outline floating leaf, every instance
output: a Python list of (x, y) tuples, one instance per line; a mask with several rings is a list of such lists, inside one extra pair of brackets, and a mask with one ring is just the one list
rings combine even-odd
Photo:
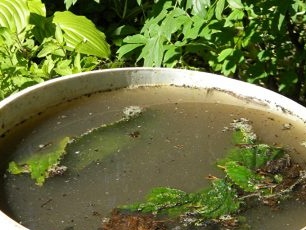
[(147, 195), (146, 200), (144, 203), (142, 203), (131, 205), (124, 206), (121, 208), (126, 209), (133, 211), (140, 211), (150, 213), (162, 212), (163, 211), (169, 212), (169, 210), (178, 206), (182, 206), (182, 204), (186, 203), (190, 200), (186, 192), (176, 189), (164, 187), (157, 187), (153, 189), (152, 189), (150, 193)]
[(34, 154), (29, 156), (24, 159), (17, 162), (13, 161), (9, 163), (8, 171), (12, 174), (28, 173), (32, 176), (30, 177), (35, 180), (37, 185), (43, 185), (46, 178), (50, 177), (53, 172), (58, 166), (64, 154), (66, 153), (65, 150), (66, 145), (69, 143), (70, 139), (68, 137), (64, 137), (59, 143), (55, 144), (51, 144), (46, 147), (41, 149)]
[(238, 164), (238, 163), (234, 161), (230, 161), (225, 164), (225, 171), (228, 177), (237, 185), (243, 190), (249, 192), (253, 192), (257, 190), (256, 186), (258, 183), (259, 179), (258, 177), (253, 171), (246, 167)]
[[(113, 123), (102, 126), (91, 130), (78, 137), (74, 138), (65, 137), (59, 142), (50, 144), (34, 153), (28, 157), (17, 162), (10, 162), (8, 170), (11, 174), (29, 173), (31, 174), (31, 178), (35, 180), (38, 185), (42, 185), (44, 182), (57, 167), (62, 159), (63, 155), (66, 155), (64, 164), (71, 169), (79, 171), (93, 162), (100, 160), (109, 154), (117, 152), (123, 146), (131, 143), (131, 137), (129, 133), (133, 132), (143, 121), (135, 123), (137, 119), (134, 119), (142, 113), (142, 108), (135, 106), (131, 106), (124, 109), (125, 116), (121, 119)], [(63, 65), (67, 65), (64, 62)]]
[(206, 218), (218, 218), (224, 215), (229, 215), (238, 211), (241, 203), (237, 198), (237, 193), (235, 189), (231, 187), (231, 185), (227, 183), (222, 179), (217, 179), (212, 182), (211, 188), (206, 191), (206, 193), (201, 194), (201, 202), (204, 208), (197, 208), (196, 212)]

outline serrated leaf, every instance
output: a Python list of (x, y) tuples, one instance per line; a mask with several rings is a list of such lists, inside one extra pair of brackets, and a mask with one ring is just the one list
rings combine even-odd
[(1, 0), (0, 3), (0, 26), (9, 28), (12, 32), (15, 32), (20, 33), (29, 23), (30, 11), (28, 7), (27, 2), (26, 0)]
[(247, 192), (252, 192), (256, 191), (256, 184), (258, 184), (258, 176), (252, 171), (248, 168), (244, 166), (240, 165), (236, 162), (234, 161), (230, 161), (225, 164), (225, 171), (227, 175), (232, 181), (234, 183), (242, 189)]
[[(143, 48), (141, 53), (137, 60), (138, 62), (140, 59), (144, 59), (144, 66), (151, 67), (157, 67), (161, 66), (162, 60), (163, 62), (164, 49), (163, 45), (164, 41), (165, 38), (159, 36), (155, 36), (155, 37), (150, 38), (144, 48)], [(152, 55), (152, 51), (154, 52)]]
[(229, 215), (238, 211), (240, 206), (240, 202), (237, 198), (237, 193), (235, 189), (231, 187), (232, 186), (221, 179), (217, 179), (212, 182), (212, 187), (200, 195), (203, 207), (195, 212), (201, 215), (206, 218), (218, 218), (224, 215)]
[(68, 11), (62, 12), (55, 12), (53, 19), (53, 23), (58, 24), (64, 32), (64, 36), (66, 43), (67, 47), (78, 52), (90, 55), (94, 55), (103, 58), (109, 57), (110, 53), (110, 49), (105, 37), (104, 33), (98, 30), (95, 26), (90, 20), (83, 16), (78, 16)]
[(163, 21), (160, 27), (160, 30), (162, 34), (166, 37), (168, 41), (171, 41), (171, 36), (180, 29), (181, 29), (182, 26), (189, 21), (191, 21), (190, 17), (187, 15), (185, 11), (179, 8), (175, 8), (175, 9), (171, 11)]

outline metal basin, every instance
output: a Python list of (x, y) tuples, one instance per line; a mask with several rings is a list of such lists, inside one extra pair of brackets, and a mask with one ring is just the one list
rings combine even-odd
[[(141, 86), (171, 85), (210, 89), (208, 90), (222, 92), (225, 96), (220, 99), (220, 103), (238, 105), (242, 105), (248, 108), (255, 108), (260, 110), (284, 114), (291, 119), (306, 122), (306, 109), (302, 106), (287, 98), (264, 88), (253, 85), (243, 82), (208, 73), (176, 69), (156, 68), (126, 68), (118, 69), (102, 70), (82, 73), (47, 81), (24, 90), (11, 96), (0, 102), (0, 136), (4, 136), (9, 131), (13, 130), (17, 125), (41, 112), (72, 99), (85, 95), (108, 90), (129, 87), (129, 88)], [(0, 211), (0, 229), (27, 229), (16, 222)]]

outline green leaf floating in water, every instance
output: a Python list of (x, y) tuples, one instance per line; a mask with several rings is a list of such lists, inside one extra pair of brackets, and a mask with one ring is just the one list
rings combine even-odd
[(274, 190), (278, 184), (282, 181), (282, 175), (276, 175), (265, 172), (264, 167), (280, 159), (284, 159), (285, 151), (283, 149), (265, 144), (257, 143), (257, 138), (250, 121), (246, 119), (242, 118), (232, 122), (228, 130), (232, 131), (233, 146), (225, 157), (216, 163), (225, 173), (224, 178), (218, 178), (211, 176), (212, 181), (210, 187), (198, 192), (189, 193), (176, 189), (164, 187), (153, 188), (144, 201), (145, 202), (118, 207), (124, 211), (141, 212), (165, 215), (171, 218), (178, 218), (184, 224), (188, 226), (200, 226), (211, 220), (219, 222), (226, 221), (223, 217), (239, 214), (241, 206), (246, 207), (246, 200), (251, 197), (262, 198), (275, 195)]
[(228, 177), (237, 185), (245, 191), (248, 192), (253, 192), (257, 190), (257, 185), (259, 182), (261, 178), (257, 175), (253, 171), (246, 167), (238, 164), (238, 163), (234, 161), (230, 161), (225, 164), (225, 171)]
[(18, 162), (13, 161), (9, 163), (8, 171), (13, 174), (28, 173), (32, 176), (30, 177), (35, 180), (37, 185), (42, 185), (45, 181), (45, 179), (55, 174), (57, 174), (66, 169), (66, 166), (58, 166), (62, 158), (66, 153), (65, 148), (69, 142), (71, 138), (65, 137), (59, 143), (50, 145), (46, 148), (41, 149), (35, 153)]
[(146, 198), (146, 201), (142, 203), (127, 205), (120, 207), (122, 210), (138, 211), (147, 213), (164, 214), (175, 217), (188, 215), (188, 222), (196, 222), (200, 220), (211, 218), (215, 218), (236, 212), (239, 208), (241, 203), (237, 198), (236, 192), (234, 188), (231, 188), (231, 185), (227, 183), (222, 179), (215, 179), (212, 183), (211, 187), (202, 191), (193, 193), (189, 193), (176, 189), (164, 187), (153, 188)]
[[(17, 162), (13, 161), (9, 163), (8, 171), (13, 174), (27, 173), (31, 173), (31, 178), (35, 180), (38, 185), (42, 185), (45, 181), (45, 179), (66, 169), (66, 165), (69, 168), (76, 171), (81, 170), (92, 163), (98, 161), (128, 145), (132, 145), (136, 140), (131, 140), (133, 135), (135, 136), (139, 135), (137, 129), (144, 123), (144, 119), (149, 119), (152, 115), (146, 116), (141, 116), (143, 119), (136, 119), (143, 113), (143, 109), (138, 106), (130, 106), (123, 109), (124, 117), (117, 121), (110, 124), (105, 124), (97, 128), (95, 128), (77, 137), (73, 138), (65, 137), (58, 143), (46, 146), (46, 147)], [(61, 161), (65, 166), (58, 166)], [(62, 162), (63, 155), (65, 155), (65, 158)]]

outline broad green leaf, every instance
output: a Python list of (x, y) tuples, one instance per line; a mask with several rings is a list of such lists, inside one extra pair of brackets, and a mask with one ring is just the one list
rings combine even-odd
[(26, 0), (1, 0), (0, 3), (0, 26), (9, 28), (12, 32), (15, 32), (20, 33), (29, 23), (30, 11), (28, 7), (27, 2)]
[(137, 35), (128, 36), (125, 38), (124, 38), (123, 42), (126, 43), (130, 43), (139, 44), (137, 43), (146, 44), (147, 42), (147, 37), (146, 37), (141, 34), (135, 34)]
[(215, 11), (215, 15), (218, 20), (221, 20), (222, 18), (222, 14), (224, 9), (225, 1), (226, 0), (217, 0)]
[(13, 174), (28, 173), (30, 174), (32, 179), (36, 181), (36, 184), (41, 186), (45, 182), (46, 178), (50, 177), (52, 173), (56, 169), (60, 162), (63, 156), (66, 152), (64, 150), (70, 139), (68, 138), (64, 138), (57, 144), (51, 144), (40, 150), (35, 154), (29, 156), (24, 159), (17, 162), (13, 161), (9, 163), (8, 171)]
[(168, 41), (171, 41), (171, 36), (176, 32), (181, 29), (182, 26), (189, 21), (191, 21), (190, 17), (187, 15), (185, 11), (179, 8), (176, 8), (172, 10), (163, 21), (160, 27), (160, 30), (162, 34), (166, 37)]
[(94, 55), (103, 58), (109, 57), (110, 53), (110, 49), (105, 37), (104, 33), (98, 30), (95, 26), (90, 20), (83, 16), (78, 16), (68, 11), (63, 12), (55, 12), (53, 20), (53, 23), (58, 24), (64, 32), (64, 36), (66, 43), (67, 47), (78, 52), (90, 55)]
[(144, 66), (151, 67), (157, 67), (161, 66), (163, 60), (164, 50), (164, 44), (165, 38), (164, 38), (160, 36), (156, 36), (151, 38), (150, 38), (144, 48), (143, 48), (141, 53), (137, 60), (138, 62), (140, 59), (144, 59)]
[(132, 51), (136, 51), (134, 50), (142, 46), (144, 46), (147, 42), (147, 38), (140, 34), (136, 34), (136, 35), (126, 37), (123, 41), (125, 43), (118, 49), (117, 53), (118, 55), (118, 59), (120, 59), (127, 54)]
[(162, 187), (158, 187), (153, 189), (147, 197), (147, 201), (144, 205), (140, 205), (139, 208), (140, 209), (145, 212), (153, 212), (160, 211), (164, 209), (169, 209), (174, 207), (181, 203), (181, 202), (185, 200), (185, 201), (189, 199), (188, 198), (187, 194), (183, 191), (176, 189)]
[(38, 57), (40, 58), (45, 57), (51, 54), (63, 57), (65, 56), (65, 52), (63, 47), (54, 39), (52, 38), (47, 38), (49, 39), (45, 39), (44, 43), (40, 46), (42, 47), (37, 56)]
[[(39, 15), (45, 17), (46, 17), (46, 10), (45, 5), (40, 1), (42, 0), (27, 0), (27, 4), (29, 8), (31, 14), (34, 14)], [(32, 18), (32, 15), (31, 16)]]
[(243, 9), (244, 7), (242, 3), (241, 4), (241, 0), (227, 0), (227, 1), (231, 8), (236, 9)]
[(206, 15), (208, 6), (210, 6), (210, 0), (192, 0), (193, 9), (193, 13), (194, 15), (198, 15), (204, 17)]
[(144, 46), (144, 44), (138, 43), (132, 43), (130, 44), (125, 44), (120, 47), (117, 52), (118, 54), (118, 59), (120, 59), (127, 54), (132, 51), (137, 49), (138, 48), (142, 46)]
[(71, 75), (73, 73), (70, 65), (72, 61), (73, 60), (68, 60), (67, 59), (59, 61), (54, 69), (54, 71), (58, 74), (62, 76)]
[(229, 56), (233, 54), (234, 50), (233, 48), (227, 48), (223, 50), (222, 50), (218, 56), (218, 62), (222, 62), (223, 61)]

